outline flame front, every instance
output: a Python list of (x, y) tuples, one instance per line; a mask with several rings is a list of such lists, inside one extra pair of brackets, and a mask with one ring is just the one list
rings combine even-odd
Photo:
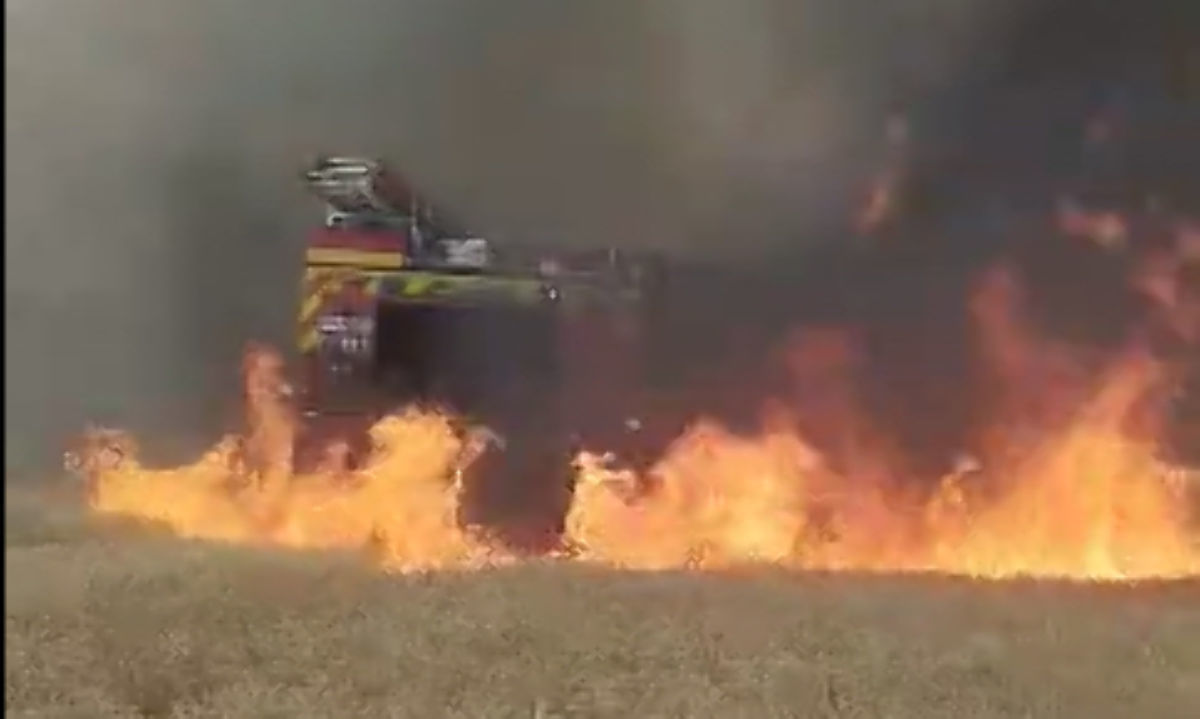
[[(801, 333), (784, 362), (796, 375), (818, 370), (818, 384), (829, 396), (769, 404), (759, 433), (742, 437), (712, 420), (697, 421), (643, 476), (621, 467), (613, 456), (584, 452), (575, 459), (576, 489), (565, 523), (564, 553), (579, 560), (633, 569), (712, 568), (764, 562), (801, 569), (945, 573), (984, 577), (1038, 576), (1109, 579), (1200, 576), (1200, 542), (1189, 512), (1196, 488), (1195, 473), (1160, 460), (1157, 437), (1173, 371), (1134, 338), (1124, 353), (1091, 370), (1072, 351), (1035, 336), (1024, 328), (1020, 282), (1000, 267), (982, 278), (971, 304), (983, 364), (981, 385), (994, 389), (977, 402), (990, 419), (947, 475), (922, 482), (903, 475), (880, 433), (859, 416), (849, 383), (833, 375), (855, 355), (852, 333)], [(140, 466), (129, 438), (109, 432), (91, 432), (76, 459), (89, 481), (91, 506), (98, 512), (156, 520), (183, 537), (292, 547), (369, 549), (382, 565), (393, 570), (472, 566), (514, 558), (484, 532), (461, 522), (464, 468), (479, 455), (479, 447), (444, 413), (411, 409), (378, 422), (371, 430), (372, 451), (359, 469), (348, 470), (335, 450), (326, 466), (307, 475), (292, 472), (291, 449), (297, 427), (278, 355), (259, 347), (248, 353), (246, 368), (248, 432), (225, 439), (194, 465), (156, 471)], [(809, 437), (817, 430), (843, 435), (841, 457), (824, 454)]]
[[(250, 429), (244, 437), (227, 437), (197, 463), (168, 471), (141, 467), (128, 440), (108, 432), (90, 432), (81, 454), (90, 485), (90, 504), (99, 513), (130, 516), (158, 522), (182, 537), (291, 547), (368, 549), (385, 567), (402, 570), (471, 564), (493, 556), (496, 550), (461, 526), (457, 516), (461, 487), (451, 479), (467, 444), (457, 435), (447, 415), (413, 410), (385, 418), (370, 429), (372, 451), (360, 470), (348, 471), (334, 462), (311, 474), (292, 474), (290, 456), (296, 427), (286, 402), (278, 355), (261, 347), (248, 352), (246, 379)], [(112, 454), (115, 440), (124, 441), (124, 449)]]
[[(888, 471), (892, 463), (881, 443), (854, 441), (845, 468), (836, 470), (805, 438), (795, 417), (770, 415), (758, 437), (740, 438), (712, 421), (699, 422), (670, 448), (644, 481), (589, 454), (580, 463), (581, 481), (567, 527), (586, 558), (635, 569), (695, 565), (716, 567), (764, 561), (804, 569), (946, 573), (985, 577), (1044, 576), (1098, 580), (1200, 575), (1200, 537), (1191, 524), (1197, 473), (1161, 461), (1155, 435), (1171, 373), (1137, 341), (1095, 373), (1088, 373), (1067, 348), (1055, 346), (1029, 333), (1021, 319), (1021, 288), (1013, 273), (1001, 266), (984, 276), (972, 303), (990, 384), (997, 390), (992, 420), (978, 439), (977, 454), (965, 456), (928, 491)], [(828, 335), (796, 348), (799, 355), (830, 354)], [(847, 400), (822, 418), (848, 432)], [(638, 500), (620, 501), (613, 487), (646, 486)]]
[(646, 495), (632, 502), (621, 501), (611, 488), (632, 481), (626, 472), (606, 468), (593, 455), (581, 462), (582, 480), (567, 526), (588, 559), (630, 568), (719, 567), (764, 561), (804, 569), (951, 573), (983, 577), (1039, 576), (1102, 579), (1190, 576), (1200, 573), (1200, 546), (1188, 527), (1186, 471), (1157, 461), (1153, 445), (1128, 437), (1121, 426), (1148, 379), (1149, 368), (1129, 362), (1113, 369), (1073, 421), (1021, 457), (978, 460), (943, 478), (925, 498), (887, 482), (873, 486), (832, 471), (795, 431), (766, 430), (756, 438), (739, 438), (711, 422), (701, 422), (678, 441), (652, 471), (655, 479)]

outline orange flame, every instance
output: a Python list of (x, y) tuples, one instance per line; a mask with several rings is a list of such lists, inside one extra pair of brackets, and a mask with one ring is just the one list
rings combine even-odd
[[(764, 408), (762, 426), (754, 436), (740, 436), (712, 420), (700, 420), (673, 443), (644, 477), (621, 467), (613, 456), (582, 452), (575, 460), (577, 486), (566, 519), (565, 548), (580, 560), (634, 569), (723, 567), (762, 562), (803, 569), (954, 573), (988, 578), (1022, 575), (1107, 579), (1200, 575), (1200, 536), (1189, 524), (1188, 502), (1195, 475), (1160, 461), (1155, 441), (1161, 405), (1173, 373), (1136, 343), (1094, 372), (1070, 348), (1051, 345), (1027, 330), (1021, 319), (1022, 292), (1015, 274), (1002, 268), (986, 274), (970, 303), (993, 397), (980, 402), (992, 420), (948, 475), (923, 484), (905, 476), (881, 436), (862, 420), (843, 370), (854, 361), (853, 335), (829, 330), (797, 337), (785, 359), (799, 386), (791, 404), (775, 402)], [(359, 469), (349, 470), (334, 451), (322, 469), (301, 475), (292, 467), (291, 448), (298, 426), (278, 354), (257, 346), (246, 355), (245, 372), (248, 430), (240, 437), (227, 437), (193, 465), (158, 471), (141, 466), (130, 438), (101, 430), (89, 432), (72, 465), (87, 477), (94, 511), (157, 520), (182, 537), (291, 547), (369, 549), (382, 566), (396, 571), (481, 564), (514, 559), (482, 530), (461, 521), (464, 471), (481, 453), (480, 443), (443, 413), (412, 409), (381, 420), (371, 430), (372, 452)], [(808, 438), (824, 429), (847, 437), (826, 455)]]
[(985, 276), (974, 301), (981, 342), (1003, 396), (996, 408), (1005, 419), (980, 439), (981, 458), (964, 461), (923, 497), (885, 475), (886, 457), (836, 473), (793, 426), (775, 416), (755, 438), (738, 438), (711, 421), (700, 422), (669, 450), (652, 472), (651, 492), (636, 502), (617, 501), (610, 487), (635, 481), (591, 457), (581, 464), (582, 478), (568, 526), (586, 558), (632, 569), (696, 564), (715, 567), (763, 560), (800, 568), (875, 571), (926, 571), (993, 577), (1026, 575), (1107, 579), (1190, 576), (1200, 573), (1200, 538), (1188, 525), (1186, 471), (1159, 462), (1152, 438), (1142, 438), (1167, 373), (1136, 345), (1091, 380), (1063, 347), (1047, 347), (1019, 323), (1020, 287), (1012, 273), (999, 268)]
[(1156, 460), (1153, 447), (1128, 437), (1121, 426), (1154, 377), (1153, 367), (1142, 357), (1117, 363), (1065, 428), (1046, 437), (1026, 455), (964, 467), (944, 478), (926, 500), (880, 485), (863, 484), (833, 472), (795, 430), (768, 427), (756, 438), (738, 438), (710, 421), (700, 422), (675, 444), (652, 472), (656, 481), (650, 494), (632, 502), (622, 501), (612, 487), (634, 481), (627, 473), (606, 467), (591, 455), (581, 462), (581, 481), (567, 527), (586, 558), (633, 569), (697, 565), (715, 567), (766, 560), (800, 568), (878, 571), (929, 571), (992, 577), (1028, 575), (1107, 579), (1193, 575), (1200, 572), (1200, 548), (1186, 524), (1185, 487), (1171, 483), (1182, 474)]
[[(90, 504), (96, 512), (137, 517), (161, 523), (182, 537), (305, 548), (370, 548), (384, 566), (399, 569), (439, 567), (496, 559), (494, 549), (471, 528), (461, 528), (457, 514), (462, 487), (454, 480), (470, 448), (443, 413), (410, 411), (384, 419), (371, 428), (372, 451), (362, 468), (352, 472), (333, 466), (312, 474), (293, 474), (290, 455), (296, 424), (286, 402), (288, 391), (282, 381), (280, 357), (266, 348), (253, 348), (247, 355), (245, 376), (250, 427), (244, 438), (227, 437), (195, 464), (175, 469), (153, 470), (140, 466), (130, 441), (111, 432), (93, 431), (85, 437), (82, 466), (90, 481)], [(123, 441), (119, 453), (111, 448)]]

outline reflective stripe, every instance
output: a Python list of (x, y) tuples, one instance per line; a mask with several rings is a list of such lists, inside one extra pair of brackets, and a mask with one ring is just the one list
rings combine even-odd
[(298, 319), (298, 347), (301, 353), (307, 353), (316, 348), (319, 338), (315, 325), (317, 316), (327, 300), (338, 292), (353, 275), (343, 270), (333, 270), (317, 268), (309, 268), (306, 273), (305, 294), (300, 303)]
[(316, 349), (319, 343), (319, 334), (314, 325), (302, 331), (298, 341), (298, 348), (302, 354), (307, 354)]
[(543, 279), (526, 275), (460, 274), (432, 271), (395, 271), (404, 258), (394, 254), (386, 257), (393, 267), (368, 267), (362, 260), (364, 255), (379, 260), (382, 253), (320, 249), (309, 249), (309, 262), (315, 257), (329, 257), (328, 252), (337, 252), (343, 260), (355, 258), (355, 262), (340, 266), (310, 266), (306, 269), (302, 294), (298, 307), (297, 341), (301, 353), (307, 354), (316, 349), (321, 338), (315, 323), (326, 304), (343, 290), (348, 282), (360, 282), (368, 298), (382, 298), (401, 303), (432, 304), (516, 303), (524, 305), (557, 304), (567, 311), (588, 307), (615, 307), (639, 301), (639, 293), (625, 288), (600, 287), (586, 282), (556, 284), (557, 297), (549, 297)]
[(542, 295), (542, 282), (536, 279), (487, 275), (459, 275), (429, 272), (425, 273), (404, 273), (387, 276), (381, 288), (385, 295), (402, 299), (433, 298), (460, 295), (479, 295), (488, 294), (523, 297), (529, 299), (540, 299)]
[(408, 296), (419, 296), (429, 293), (434, 287), (436, 283), (437, 277), (433, 275), (415, 275), (404, 280), (401, 294)]
[(323, 302), (325, 295), (319, 290), (304, 298), (300, 308), (299, 316), (299, 320), (302, 324), (315, 317)]
[(320, 314), (329, 299), (337, 295), (351, 282), (362, 281), (364, 292), (370, 297), (376, 297), (381, 289), (384, 275), (377, 273), (359, 272), (349, 268), (310, 268), (306, 271), (304, 295), (300, 303), (298, 318), (298, 347), (302, 354), (315, 350), (319, 342), (320, 334), (316, 326)]
[(306, 260), (309, 264), (318, 265), (331, 265), (380, 269), (397, 269), (405, 266), (405, 257), (397, 252), (380, 252), (334, 248), (309, 248), (306, 253)]

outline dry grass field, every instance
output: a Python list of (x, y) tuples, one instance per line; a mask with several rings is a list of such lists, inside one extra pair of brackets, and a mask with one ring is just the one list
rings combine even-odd
[(91, 525), (70, 501), (12, 489), (6, 491), (6, 714), (15, 717), (604, 717), (1127, 717), (1200, 717), (1200, 583), (1131, 586), (972, 582), (946, 578), (797, 575), (762, 569), (734, 574), (623, 574), (546, 562), (474, 573), (383, 576), (353, 557), (278, 553), (180, 542), (145, 531)]

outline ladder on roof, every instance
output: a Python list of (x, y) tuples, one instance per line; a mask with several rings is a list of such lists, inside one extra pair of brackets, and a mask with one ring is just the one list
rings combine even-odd
[(370, 214), (398, 216), (413, 216), (416, 210), (416, 200), (412, 192), (377, 160), (349, 157), (329, 157), (320, 159), (304, 175), (309, 190), (326, 204), (331, 214), (347, 215)]

